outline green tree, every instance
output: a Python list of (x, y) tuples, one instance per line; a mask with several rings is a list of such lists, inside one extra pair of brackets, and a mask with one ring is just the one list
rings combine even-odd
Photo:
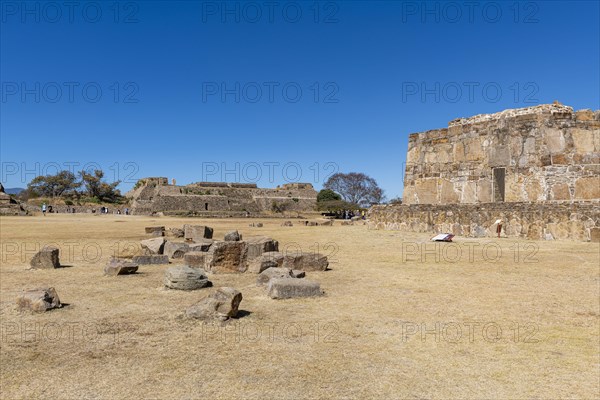
[(75, 190), (81, 186), (81, 182), (77, 182), (77, 177), (70, 171), (63, 170), (54, 175), (37, 176), (29, 183), (27, 189), (30, 194), (36, 194), (40, 196), (53, 197), (58, 197), (75, 192)]
[(330, 189), (323, 189), (318, 193), (317, 198), (317, 202), (336, 201), (340, 200), (343, 198), (341, 196)]
[(109, 184), (103, 181), (104, 173), (102, 170), (94, 170), (94, 174), (90, 174), (85, 171), (79, 173), (83, 184), (85, 187), (85, 191), (88, 196), (106, 202), (116, 202), (122, 199), (120, 191), (116, 187), (120, 184), (120, 180)]
[(320, 211), (334, 212), (338, 212), (346, 210), (354, 210), (362, 208), (359, 205), (347, 202), (343, 200), (329, 200), (327, 201), (317, 202), (317, 210)]

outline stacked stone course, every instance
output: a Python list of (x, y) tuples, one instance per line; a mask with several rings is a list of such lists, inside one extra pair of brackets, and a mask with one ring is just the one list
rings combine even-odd
[(402, 205), (374, 206), (369, 213), (369, 227), (379, 229), (391, 229), (421, 232), (445, 232), (474, 237), (495, 236), (495, 220), (502, 219), (505, 235), (535, 239), (560, 239), (593, 240), (596, 230), (600, 228), (600, 111), (582, 110), (576, 112), (570, 107), (555, 103), (452, 120), (446, 128), (410, 135), (409, 139)]

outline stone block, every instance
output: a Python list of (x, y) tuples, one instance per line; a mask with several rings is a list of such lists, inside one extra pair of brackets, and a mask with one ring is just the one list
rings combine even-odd
[(291, 272), (291, 276), (294, 278), (304, 278), (306, 275), (305, 271), (297, 270), (292, 270)]
[(573, 141), (574, 147), (576, 152), (583, 155), (600, 151), (600, 130), (582, 129), (572, 129), (571, 134)]
[(210, 257), (207, 252), (192, 251), (185, 253), (184, 258), (184, 263), (189, 266), (193, 268), (207, 268), (208, 267), (207, 263)]
[(552, 200), (570, 200), (570, 191), (568, 185), (565, 183), (555, 183), (551, 188), (551, 194)]
[(62, 307), (62, 305), (55, 289), (51, 287), (44, 288), (40, 288), (23, 291), (16, 299), (17, 306), (19, 310), (29, 310), (35, 312), (42, 312), (56, 308)]
[(555, 128), (545, 127), (543, 130), (543, 134), (545, 139), (545, 143), (549, 152), (552, 154), (561, 153), (565, 148), (565, 139), (562, 130)]
[(49, 246), (45, 246), (38, 252), (33, 257), (30, 262), (30, 266), (35, 269), (51, 269), (60, 267), (59, 254), (59, 250), (57, 247)]
[(224, 237), (224, 241), (238, 241), (242, 240), (242, 235), (236, 230), (228, 232), (227, 232)]
[(189, 249), (188, 251), (197, 251), (208, 252), (214, 242), (212, 239), (199, 239), (198, 241), (192, 242), (187, 242)]
[(258, 274), (269, 268), (280, 267), (283, 263), (284, 257), (282, 253), (276, 252), (265, 252), (260, 256), (253, 259), (248, 262), (248, 268), (247, 272), (254, 273)]
[(213, 229), (209, 227), (201, 225), (192, 225), (186, 224), (183, 226), (184, 230), (184, 239), (194, 241), (199, 241), (202, 239), (212, 239), (213, 235)]
[(205, 273), (202, 269), (194, 268), (187, 266), (175, 266), (167, 269), (165, 273), (164, 282), (165, 287), (172, 289), (183, 290), (194, 290), (203, 288), (209, 286), (210, 283)]
[(232, 242), (218, 241), (214, 243), (209, 252), (210, 259), (208, 262), (210, 272), (215, 273), (244, 273), (247, 269), (247, 255), (248, 247), (246, 242), (242, 241)]
[(144, 253), (149, 255), (154, 254), (163, 254), (165, 239), (164, 237), (157, 237), (155, 238), (143, 240), (140, 242), (142, 249)]
[(319, 253), (307, 252), (288, 252), (284, 254), (282, 266), (283, 268), (303, 270), (306, 271), (325, 271), (329, 265), (327, 257)]
[(279, 249), (279, 242), (269, 237), (263, 236), (254, 236), (246, 239), (247, 247), (247, 256), (248, 260), (251, 260), (262, 255), (267, 252), (277, 252)]
[(271, 267), (261, 272), (258, 276), (256, 281), (257, 285), (266, 285), (271, 279), (276, 278), (293, 278), (291, 269), (287, 268)]
[(223, 321), (236, 316), (238, 312), (239, 305), (243, 298), (242, 293), (232, 287), (223, 287), (218, 289), (215, 293), (203, 299), (202, 300), (186, 309), (185, 314), (188, 318), (191, 318), (205, 320), (212, 320), (214, 319)]
[(108, 276), (112, 276), (133, 274), (137, 272), (138, 268), (138, 264), (130, 260), (124, 259), (119, 259), (113, 257), (107, 264), (104, 268), (104, 274)]
[(585, 200), (600, 199), (600, 176), (591, 176), (589, 177), (582, 177), (576, 180), (575, 185), (575, 198), (578, 199)]
[(267, 292), (268, 296), (274, 299), (283, 299), (296, 298), (321, 296), (323, 293), (320, 288), (320, 283), (306, 279), (280, 278), (274, 278), (269, 281), (267, 288)]
[(136, 263), (140, 265), (152, 265), (169, 264), (169, 259), (167, 255), (161, 254), (150, 254), (148, 255), (140, 255), (132, 257), (132, 262)]
[(488, 165), (491, 167), (505, 167), (510, 165), (510, 152), (508, 146), (499, 145), (490, 148), (489, 153)]
[(153, 236), (164, 236), (165, 228), (164, 226), (153, 226), (149, 227), (145, 227), (145, 233), (150, 235)]
[(170, 258), (175, 259), (183, 258), (184, 254), (190, 250), (190, 246), (188, 243), (182, 242), (166, 241), (164, 245), (163, 253)]

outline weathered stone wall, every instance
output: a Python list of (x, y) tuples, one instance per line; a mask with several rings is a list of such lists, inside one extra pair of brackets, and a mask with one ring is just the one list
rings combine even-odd
[(13, 199), (9, 195), (5, 193), (3, 185), (0, 182), (0, 215), (24, 215), (27, 213), (23, 208), (20, 203)]
[(452, 233), (458, 236), (477, 237), (496, 237), (495, 224), (496, 219), (503, 219), (503, 233), (509, 237), (518, 237), (532, 239), (567, 239), (587, 241), (600, 229), (600, 204), (596, 202), (568, 203), (557, 203), (536, 204), (528, 203), (490, 203), (474, 205), (426, 205), (422, 204), (406, 205), (384, 205), (371, 207), (368, 214), (368, 224), (370, 229), (383, 229), (416, 232), (445, 233)]
[(493, 168), (504, 168), (504, 202), (526, 202), (569, 201), (600, 199), (600, 111), (582, 110), (574, 113), (571, 107), (553, 104), (500, 112), (451, 121), (448, 128), (410, 135), (405, 174), (403, 204), (441, 204), (462, 203), (469, 204), (502, 201), (500, 196), (501, 190), (493, 173)]
[(311, 184), (292, 184), (272, 189), (257, 188), (255, 184), (221, 183), (209, 183), (199, 182), (184, 186), (180, 186), (164, 184), (166, 178), (148, 178), (141, 180), (142, 184), (127, 194), (132, 200), (132, 213), (137, 214), (151, 214), (161, 212), (166, 214), (193, 215), (208, 215), (212, 213), (219, 216), (223, 216), (228, 213), (235, 215), (249, 213), (253, 215), (271, 212), (274, 208), (285, 211), (311, 211), (315, 209), (317, 193)]

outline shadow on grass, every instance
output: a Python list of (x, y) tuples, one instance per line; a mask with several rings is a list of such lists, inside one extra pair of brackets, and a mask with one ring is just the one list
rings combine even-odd
[(252, 314), (252, 312), (245, 310), (238, 310), (238, 311), (235, 317), (232, 317), (232, 319), (240, 319), (248, 316)]

